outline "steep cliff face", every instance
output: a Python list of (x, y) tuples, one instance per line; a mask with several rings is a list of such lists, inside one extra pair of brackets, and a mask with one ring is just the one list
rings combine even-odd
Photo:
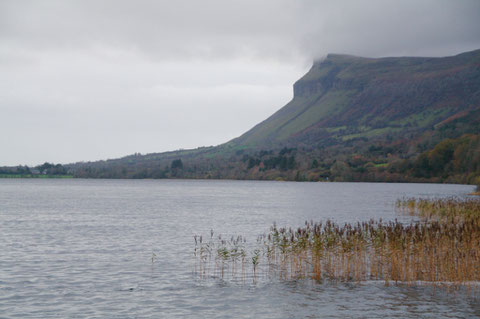
[(453, 117), (465, 117), (477, 112), (480, 107), (480, 49), (455, 56), (442, 58), (380, 58), (376, 59), (332, 54), (314, 64), (308, 73), (294, 84), (294, 98), (280, 110), (233, 142), (239, 145), (256, 146), (295, 143), (303, 142), (307, 144), (322, 145), (327, 141), (339, 143), (356, 138), (377, 138), (414, 132), (424, 131)]

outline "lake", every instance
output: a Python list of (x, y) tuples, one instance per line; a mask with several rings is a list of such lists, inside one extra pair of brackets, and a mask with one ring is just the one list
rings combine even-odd
[(143, 180), (112, 180), (0, 179), (0, 318), (392, 318), (472, 318), (480, 316), (480, 299), (461, 291), (452, 294), (428, 286), (408, 287), (369, 282), (361, 284), (318, 284), (303, 280), (285, 281), (262, 277), (254, 282), (249, 278), (241, 282), (215, 277), (199, 278), (194, 271), (194, 235), (209, 236), (211, 230), (224, 236), (242, 235), (253, 244), (258, 235), (267, 233), (271, 225), (299, 227), (307, 220), (322, 221), (330, 219), (340, 223), (374, 219), (410, 221), (411, 217), (401, 216), (393, 210), (396, 199), (403, 197), (466, 197), (475, 187), (464, 185), (353, 183), (310, 183), (247, 181)]

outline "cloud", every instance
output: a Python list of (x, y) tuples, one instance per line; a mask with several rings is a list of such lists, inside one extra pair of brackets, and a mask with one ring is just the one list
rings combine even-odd
[(255, 1), (251, 0), (159, 1), (148, 0), (132, 1), (104, 0), (58, 1), (3, 1), (0, 34), (3, 41), (36, 49), (74, 49), (94, 47), (100, 45), (141, 52), (153, 59), (228, 59), (243, 56), (258, 58), (296, 59), (300, 55), (313, 57), (333, 51), (341, 51), (375, 56), (398, 52), (414, 53), (424, 51), (434, 55), (439, 49), (448, 54), (462, 47), (478, 45), (480, 32), (480, 3), (475, 0), (452, 1), (444, 0), (422, 0), (320, 1), (316, 0), (296, 1), (275, 0)]
[(68, 162), (116, 157), (136, 152), (152, 152), (222, 143), (242, 133), (277, 110), (292, 97), (292, 83), (306, 72), (313, 60), (331, 52), (372, 56), (401, 55), (422, 55), (439, 56), (455, 54), (480, 47), (480, 1), (416, 0), (393, 1), (389, 0), (356, 1), (272, 0), (138, 1), (104, 0), (67, 1), (63, 0), (28, 1), (4, 0), (0, 4), (0, 108), (3, 123), (0, 129), (1, 165), (22, 163), (35, 164), (45, 161)]
[(146, 153), (218, 144), (234, 138), (271, 114), (291, 97), (291, 84), (298, 75), (296, 68), (289, 65), (272, 62), (255, 63), (242, 61), (207, 62), (203, 61), (173, 61), (153, 63), (135, 55), (100, 50), (93, 55), (78, 51), (45, 53), (38, 62), (22, 68), (17, 67), (5, 68), (1, 76), (9, 81), (0, 81), (0, 94), (3, 125), (0, 129), (4, 138), (0, 143), (3, 148), (1, 161), (10, 165), (21, 163), (34, 164), (45, 161), (66, 162), (111, 158), (139, 152)]
[(372, 0), (370, 1), (343, 1), (339, 3), (334, 1), (322, 2), (323, 6), (316, 1), (304, 2), (305, 15), (303, 27), (304, 37), (303, 43), (304, 51), (315, 57), (333, 52), (353, 54), (371, 57), (409, 55), (444, 56), (479, 48), (480, 42), (480, 1), (457, 1), (435, 0), (412, 1)]

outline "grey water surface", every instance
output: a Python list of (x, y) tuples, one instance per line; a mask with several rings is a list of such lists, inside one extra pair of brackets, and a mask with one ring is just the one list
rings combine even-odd
[(453, 294), (429, 287), (386, 286), (379, 283), (351, 284), (318, 284), (306, 281), (257, 280), (240, 283), (219, 278), (199, 278), (194, 274), (194, 234), (210, 234), (211, 229), (225, 236), (242, 235), (254, 243), (257, 236), (266, 233), (274, 222), (279, 226), (301, 227), (305, 220), (323, 221), (330, 219), (342, 223), (376, 219), (409, 221), (411, 217), (399, 216), (394, 209), (395, 199), (403, 197), (433, 197), (466, 196), (474, 187), (463, 185), (342, 183), (308, 183), (241, 181), (126, 180), (0, 179), (0, 318), (473, 318), (480, 317), (479, 298), (461, 291)]

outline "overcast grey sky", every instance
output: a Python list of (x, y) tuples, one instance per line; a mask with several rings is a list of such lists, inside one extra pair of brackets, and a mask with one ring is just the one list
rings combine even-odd
[(313, 60), (332, 52), (376, 57), (413, 55), (444, 56), (480, 48), (480, 0), (379, 0), (371, 1), (229, 0), (178, 1), (118, 0), (38, 1), (0, 0), (0, 157), (0, 165), (39, 164), (46, 161), (63, 163), (114, 158), (138, 152), (147, 153), (220, 144), (240, 135), (287, 103), (292, 97), (292, 84), (308, 70)]

